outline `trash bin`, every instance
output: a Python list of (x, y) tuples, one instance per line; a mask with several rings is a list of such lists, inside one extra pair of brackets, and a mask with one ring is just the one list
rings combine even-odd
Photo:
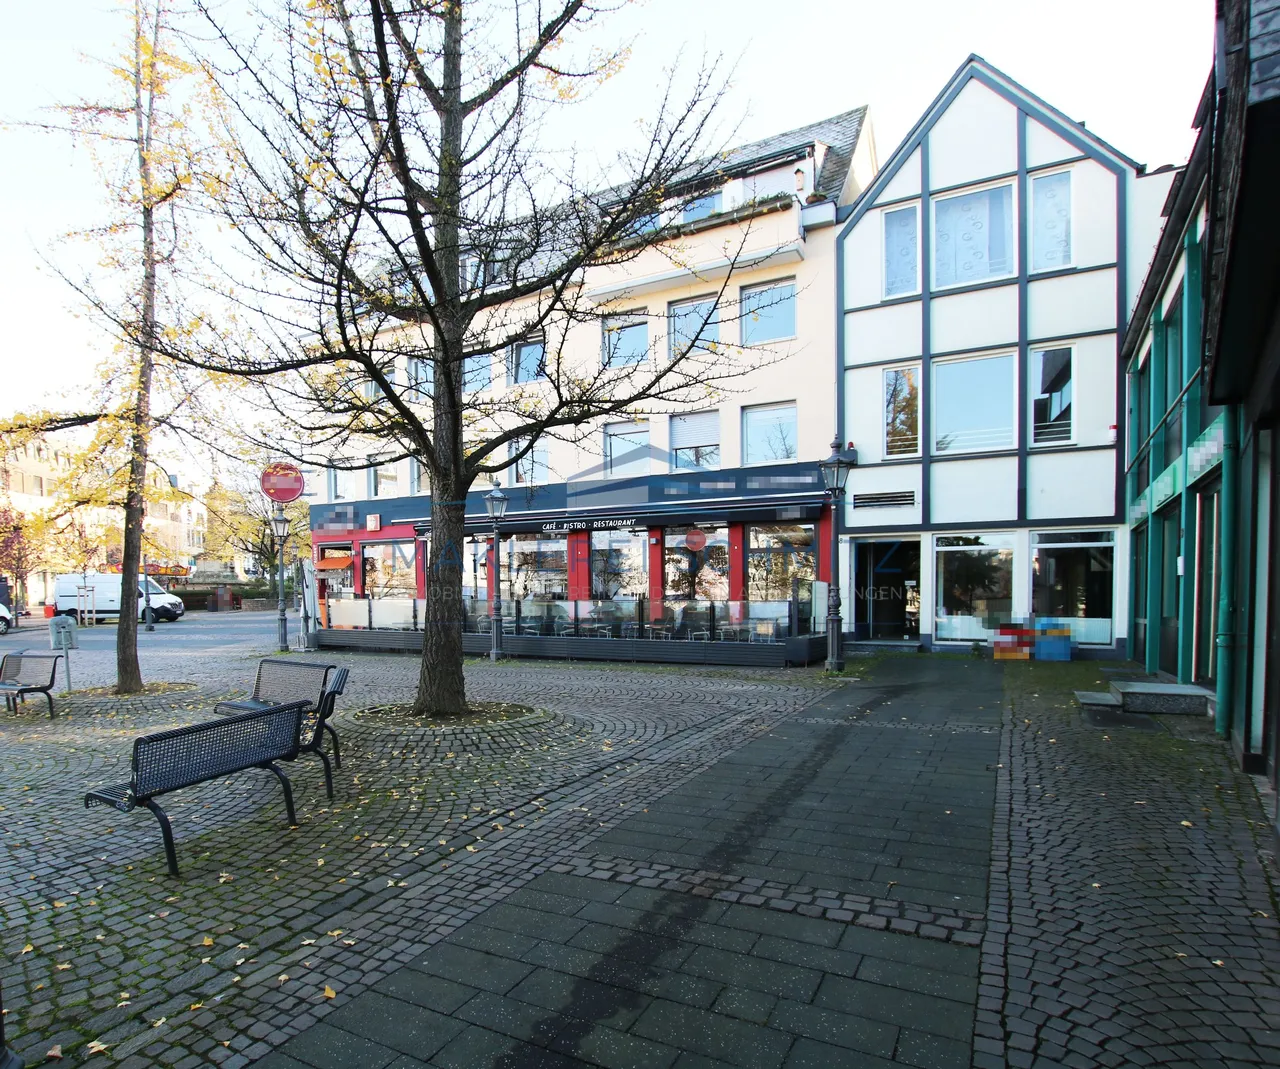
[(43, 608), (44, 618), (53, 618), (55, 614), (55, 606), (51, 604), (46, 604)]

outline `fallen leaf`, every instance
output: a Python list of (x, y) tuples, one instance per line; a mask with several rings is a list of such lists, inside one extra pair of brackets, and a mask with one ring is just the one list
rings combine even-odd
[(167, 1022), (167, 1017), (162, 1017), (157, 1020), (151, 1022), (153, 1028), (158, 1028)]
[(1181, 826), (1186, 827), (1194, 827), (1193, 823), (1186, 820), (1180, 822)]
[(341, 940), (344, 945), (351, 946), (355, 945), (356, 941), (348, 939)]
[(336, 997), (336, 992), (330, 985), (326, 985), (323, 990), (324, 997), (328, 999), (332, 999)]
[(342, 929), (335, 929), (329, 931), (325, 933), (327, 936), (335, 938), (340, 936), (344, 933)]
[(56, 970), (61, 971), (69, 970), (71, 967), (70, 963), (58, 963), (56, 966)]
[(305, 939), (301, 941), (301, 945), (312, 945), (317, 941), (314, 939)]
[(22, 949), (21, 954), (31, 953), (34, 949), (32, 944), (28, 943)]
[(60, 1044), (56, 1044), (49, 1049), (46, 1053), (46, 1058), (58, 1059), (62, 1059), (63, 1057), (62, 1049)]
[(90, 1042), (86, 1049), (87, 1053), (92, 1054), (103, 1053), (107, 1051), (108, 1047), (107, 1045), (95, 1040)]
[(282, 974), (278, 977), (278, 981), (282, 984), (290, 979), (287, 974)]
[(202, 946), (214, 946), (214, 940), (210, 937), (206, 935), (202, 941)]
[(66, 902), (54, 900), (53, 904), (55, 908), (64, 908), (67, 904)]
[(1223, 967), (1226, 963), (1221, 959), (1213, 959), (1212, 962), (1213, 965), (1219, 967)]

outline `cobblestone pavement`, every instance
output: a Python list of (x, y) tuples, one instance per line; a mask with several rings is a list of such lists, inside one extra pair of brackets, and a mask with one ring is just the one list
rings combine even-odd
[(1011, 702), (1005, 715), (996, 815), (997, 830), (974, 1046), (974, 1066), (1148, 1066), (1209, 1067), (1280, 1063), (1280, 972), (1274, 839), (1252, 781), (1238, 770), (1204, 718), (1119, 716), (1093, 722), (1065, 699), (1072, 689), (1104, 689), (1106, 677), (1096, 665), (1009, 665), (1005, 679)]
[(547, 862), (825, 692), (814, 672), (728, 674), (478, 663), (467, 667), (472, 696), (528, 703), (540, 712), (487, 729), (391, 729), (353, 710), (409, 698), (418, 668), (413, 657), (340, 655), (353, 674), (338, 721), (345, 753), (332, 804), (324, 796), (319, 766), (305, 758), (290, 770), (298, 798), (299, 826), (286, 828), (278, 784), (256, 771), (168, 796), (184, 878), (166, 877), (158, 830), (149, 814), (82, 809), (85, 786), (127, 779), (129, 743), (137, 734), (202, 719), (215, 698), (244, 691), (252, 678), (253, 651), (233, 649), (203, 658), (144, 664), (145, 675), (193, 682), (187, 691), (135, 699), (73, 696), (51, 721), (32, 703), (18, 715), (0, 714), (0, 967), (11, 1043), (33, 1064), (56, 1046), (73, 1065), (98, 1042), (119, 1065), (245, 1065), (387, 974), (397, 965), (530, 879)]

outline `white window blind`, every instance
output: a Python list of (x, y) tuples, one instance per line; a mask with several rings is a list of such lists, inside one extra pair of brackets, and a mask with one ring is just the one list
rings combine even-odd
[(670, 424), (670, 448), (675, 449), (719, 444), (719, 410), (709, 411), (684, 415), (672, 416)]

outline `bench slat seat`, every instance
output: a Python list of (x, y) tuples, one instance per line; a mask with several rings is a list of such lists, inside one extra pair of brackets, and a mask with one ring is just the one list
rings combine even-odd
[(58, 662), (62, 654), (34, 654), (22, 652), (4, 655), (0, 662), (0, 693), (4, 697), (6, 708), (13, 712), (17, 712), (17, 705), (20, 700), (24, 701), (27, 693), (41, 693), (45, 697), (51, 719), (57, 716), (51, 694), (55, 681)]
[(140, 806), (149, 809), (160, 823), (170, 874), (179, 876), (170, 822), (154, 798), (203, 782), (221, 778), (255, 767), (272, 772), (281, 781), (290, 826), (296, 823), (291, 784), (275, 761), (296, 759), (299, 753), (301, 721), (309, 703), (301, 701), (141, 736), (134, 740), (130, 780), (126, 783), (95, 787), (85, 794), (84, 807), (110, 806), (124, 813)]

